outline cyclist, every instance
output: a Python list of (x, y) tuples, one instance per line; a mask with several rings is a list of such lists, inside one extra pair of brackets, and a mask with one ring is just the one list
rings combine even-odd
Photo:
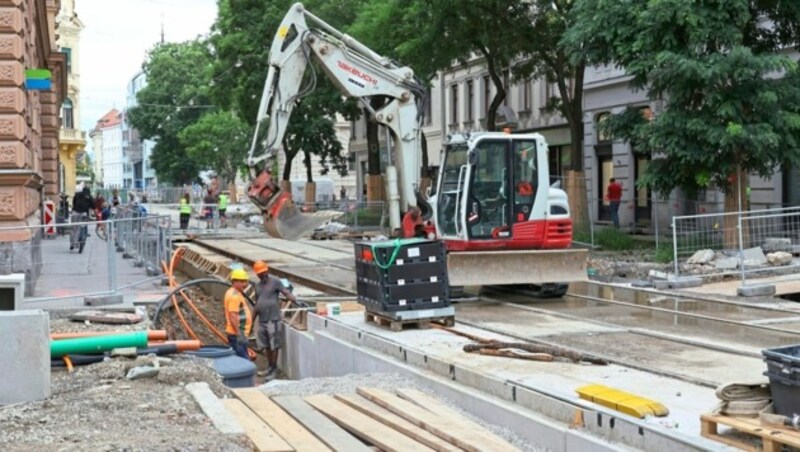
[[(71, 220), (72, 223), (84, 222), (88, 220), (89, 215), (93, 208), (94, 204), (89, 187), (85, 186), (81, 192), (77, 193), (73, 198), (73, 206)], [(78, 248), (81, 253), (87, 236), (86, 225), (78, 227), (72, 227), (70, 233), (70, 250)]]
[(101, 222), (108, 219), (108, 213), (103, 211), (108, 209), (107, 208), (108, 205), (105, 199), (102, 195), (98, 193), (95, 199), (94, 204), (94, 209), (95, 217), (97, 222), (95, 230), (96, 236), (104, 240), (106, 239), (106, 224)]

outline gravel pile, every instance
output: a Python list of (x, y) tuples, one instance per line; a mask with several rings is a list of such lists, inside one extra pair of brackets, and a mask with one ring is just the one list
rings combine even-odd
[(366, 387), (380, 389), (392, 392), (399, 388), (412, 388), (417, 389), (443, 402), (465, 417), (481, 425), (500, 437), (505, 439), (522, 451), (537, 451), (544, 450), (535, 447), (513, 433), (510, 429), (485, 423), (462, 409), (452, 401), (444, 398), (439, 394), (415, 380), (406, 378), (396, 374), (351, 374), (340, 377), (310, 378), (296, 381), (286, 380), (277, 380), (258, 387), (269, 396), (291, 395), (306, 396), (318, 394), (355, 394), (358, 387)]
[(45, 401), (0, 407), (0, 451), (54, 450), (219, 450), (242, 451), (251, 450), (248, 440), (243, 436), (226, 436), (217, 431), (183, 387), (188, 382), (205, 381), (219, 397), (229, 393), (206, 361), (201, 359), (175, 357), (167, 363), (162, 363), (156, 377), (131, 381), (124, 378), (128, 370), (153, 358), (140, 357), (135, 360), (120, 358), (87, 366), (77, 367), (73, 373), (54, 369), (52, 376), (52, 396)]

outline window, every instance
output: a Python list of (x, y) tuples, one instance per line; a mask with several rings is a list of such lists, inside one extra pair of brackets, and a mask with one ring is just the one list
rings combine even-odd
[(429, 125), (432, 124), (432, 119), (433, 113), (432, 108), (433, 98), (432, 91), (429, 87), (426, 93), (425, 116), (425, 125)]
[(466, 121), (472, 122), (474, 118), (473, 109), (474, 111), (474, 82), (471, 80), (467, 82), (467, 94), (466, 117)]
[(530, 111), (531, 107), (531, 90), (530, 92), (531, 85), (531, 81), (532, 80), (528, 79), (524, 81), (522, 93), (523, 101), (523, 111)]
[(71, 48), (62, 48), (61, 50), (65, 55), (66, 64), (67, 72), (71, 74)]
[(71, 99), (68, 98), (63, 101), (62, 107), (62, 127), (66, 129), (70, 129), (74, 128), (73, 113), (73, 105)]
[(503, 83), (504, 89), (506, 92), (505, 96), (503, 99), (503, 106), (508, 106), (509, 102), (510, 80), (510, 74), (509, 70), (506, 70), (503, 75)]
[(611, 137), (607, 132), (603, 130), (603, 125), (610, 117), (610, 113), (605, 112), (598, 115), (596, 119), (597, 139), (599, 143), (611, 141)]
[(451, 87), (451, 114), (450, 123), (453, 124), (457, 123), (458, 119), (458, 85), (454, 83)]
[(483, 78), (483, 108), (484, 118), (488, 113), (490, 104), (491, 92), (491, 81), (490, 76), (486, 75)]

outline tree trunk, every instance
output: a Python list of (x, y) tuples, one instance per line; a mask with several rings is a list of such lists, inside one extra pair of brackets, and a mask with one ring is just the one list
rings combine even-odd
[[(740, 245), (739, 236), (739, 215), (736, 214), (740, 211), (744, 212), (748, 210), (746, 194), (747, 180), (747, 174), (743, 171), (738, 171), (729, 177), (729, 189), (725, 192), (724, 205), (726, 214), (723, 221), (723, 245), (725, 249), (739, 249)], [(747, 222), (743, 220), (741, 233), (743, 241), (741, 245), (744, 249), (749, 248), (749, 228)]]
[(288, 141), (285, 137), (283, 143), (284, 154), (286, 158), (286, 162), (282, 171), (282, 181), (289, 181), (291, 175), (292, 163), (297, 151), (291, 149), (291, 145), (290, 147)]
[(237, 188), (235, 182), (235, 178), (234, 181), (228, 184), (228, 190), (230, 194), (229, 201), (230, 203), (234, 204), (238, 203), (238, 197)]
[(311, 156), (311, 152), (307, 150), (304, 150), (304, 163), (306, 170), (306, 177), (308, 183), (314, 183), (313, 176)]
[(431, 185), (432, 181), (430, 172), (427, 142), (424, 132), (420, 132), (420, 142), (422, 162), (421, 175), (419, 186), (419, 191), (423, 196), (427, 196), (427, 190)]
[(316, 184), (313, 182), (306, 182), (305, 187), (305, 203), (307, 211), (311, 211), (315, 210), (316, 196)]
[(497, 90), (497, 91), (487, 111), (486, 126), (486, 131), (496, 131), (496, 116), (497, 110), (505, 98), (506, 92), (502, 79), (498, 73), (498, 69), (490, 53), (483, 49), (481, 53), (482, 53), (486, 59), (488, 72), (493, 83)]
[[(367, 201), (379, 201), (384, 199), (381, 174), (380, 147), (379, 136), (379, 125), (367, 110), (365, 113), (367, 120), (368, 183), (367, 186)], [(383, 97), (373, 97), (370, 101), (371, 107), (376, 111), (384, 106), (385, 100)], [(377, 179), (381, 182), (376, 185), (373, 181)]]

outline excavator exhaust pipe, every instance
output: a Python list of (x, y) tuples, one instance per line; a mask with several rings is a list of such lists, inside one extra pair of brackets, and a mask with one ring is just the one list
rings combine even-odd
[(588, 249), (564, 249), (562, 250), (515, 250), (464, 252), (451, 252), (447, 254), (448, 279), (450, 286), (499, 285), (565, 283), (587, 280), (587, 265)]
[(341, 212), (321, 211), (311, 215), (302, 213), (292, 199), (291, 194), (281, 190), (273, 179), (271, 173), (267, 170), (263, 170), (255, 179), (248, 189), (248, 197), (263, 213), (265, 230), (271, 237), (292, 240), (296, 240), (318, 228), (328, 221), (341, 215)]

